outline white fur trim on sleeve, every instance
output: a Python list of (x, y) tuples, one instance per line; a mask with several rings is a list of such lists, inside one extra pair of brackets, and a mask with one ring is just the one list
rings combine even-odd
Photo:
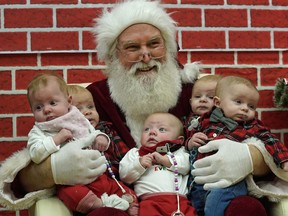
[(247, 139), (243, 142), (254, 146), (261, 152), (265, 162), (276, 176), (274, 180), (270, 181), (261, 181), (255, 182), (253, 176), (249, 175), (246, 179), (249, 194), (254, 196), (260, 198), (264, 196), (268, 198), (271, 201), (276, 202), (283, 198), (288, 198), (288, 173), (286, 172), (282, 169), (276, 166), (276, 165), (273, 160), (273, 158), (266, 149), (264, 143), (260, 140), (256, 138), (252, 137), (252, 138)]
[(29, 164), (31, 160), (28, 149), (26, 148), (22, 150), (15, 153), (7, 159), (1, 164), (0, 171), (0, 204), (7, 208), (11, 210), (15, 210), (26, 209), (32, 206), (37, 200), (51, 196), (55, 193), (54, 188), (41, 190), (29, 193), (28, 193), (22, 198), (16, 198), (13, 193), (10, 186), (18, 172)]
[(250, 138), (243, 141), (246, 143), (255, 146), (261, 153), (263, 157), (265, 162), (269, 167), (274, 174), (281, 179), (285, 181), (288, 181), (288, 173), (286, 172), (275, 164), (273, 160), (273, 158), (270, 154), (266, 149), (264, 143), (260, 140), (256, 138)]

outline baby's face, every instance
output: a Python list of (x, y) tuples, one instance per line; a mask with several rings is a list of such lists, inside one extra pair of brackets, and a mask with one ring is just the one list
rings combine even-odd
[(212, 109), (214, 105), (213, 99), (215, 95), (215, 90), (217, 83), (216, 81), (199, 81), (195, 83), (195, 84), (192, 91), (192, 95), (190, 101), (191, 108), (193, 113), (197, 115), (201, 115), (207, 112), (210, 112)]
[(77, 107), (80, 111), (89, 121), (92, 125), (94, 128), (99, 122), (99, 115), (96, 109), (93, 99), (91, 95), (86, 93), (84, 94), (76, 94), (72, 95), (72, 104)]
[(178, 139), (179, 135), (179, 130), (180, 130), (178, 125), (173, 118), (164, 114), (160, 114), (156, 113), (148, 117), (145, 122), (144, 125), (141, 137), (141, 143), (143, 146), (150, 147), (154, 146), (159, 142), (166, 140), (173, 140)]
[(254, 89), (250, 88), (245, 85), (241, 84), (236, 84), (232, 86), (231, 86), (224, 92), (220, 95), (220, 100), (219, 105), (217, 102), (217, 106), (222, 109), (226, 117), (231, 118), (234, 120), (239, 121), (247, 121), (251, 120), (255, 118), (256, 110), (259, 99), (259, 93)]
[(36, 121), (39, 122), (44, 122), (49, 121), (64, 115), (69, 112), (70, 107), (71, 105), (71, 101), (61, 90), (58, 84), (55, 80), (51, 79), (52, 80), (49, 80), (46, 86), (42, 86), (32, 95), (30, 95), (31, 107), (33, 113)]

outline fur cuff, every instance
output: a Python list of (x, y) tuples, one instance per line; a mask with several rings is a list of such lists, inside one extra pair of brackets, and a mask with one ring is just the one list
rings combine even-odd
[(288, 197), (288, 176), (286, 172), (282, 169), (276, 166), (271, 155), (268, 153), (263, 142), (260, 140), (256, 138), (249, 138), (244, 141), (244, 143), (255, 146), (261, 153), (263, 156), (265, 162), (269, 167), (274, 174), (280, 178), (274, 177), (276, 178), (272, 181), (263, 181), (255, 182), (253, 176), (249, 175), (246, 179), (249, 194), (254, 196), (260, 198), (264, 196), (268, 198), (270, 201), (275, 202), (280, 201), (280, 199)]
[(282, 169), (279, 167), (277, 167), (273, 160), (273, 158), (266, 149), (264, 143), (260, 140), (256, 138), (250, 138), (243, 141), (246, 143), (255, 146), (261, 153), (263, 157), (265, 162), (274, 174), (281, 179), (288, 182), (288, 177), (287, 172), (286, 172)]
[(3, 162), (0, 169), (0, 204), (7, 208), (11, 210), (15, 210), (26, 209), (32, 206), (37, 200), (51, 196), (55, 193), (54, 188), (50, 189), (46, 189), (28, 193), (22, 198), (16, 198), (13, 193), (10, 186), (18, 172), (25, 167), (31, 162), (31, 159), (27, 148), (15, 153)]
[(273, 181), (265, 181), (255, 182), (252, 175), (249, 175), (246, 179), (247, 186), (249, 194), (253, 196), (258, 198), (267, 197), (269, 201), (274, 202), (278, 202), (282, 200), (280, 199), (286, 198), (287, 200), (288, 196), (288, 182), (282, 180), (276, 177)]

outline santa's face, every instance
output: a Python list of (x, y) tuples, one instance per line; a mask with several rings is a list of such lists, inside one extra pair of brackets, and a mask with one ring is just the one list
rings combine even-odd
[[(153, 59), (162, 62), (165, 58), (166, 49), (165, 48), (164, 40), (159, 29), (151, 25), (147, 24), (136, 24), (129, 27), (122, 32), (119, 36), (117, 42), (117, 57), (122, 65), (127, 69), (129, 69), (137, 62), (141, 62), (147, 64)], [(147, 68), (144, 70), (138, 70), (137, 74), (141, 75), (141, 73), (148, 73), (154, 69), (153, 67), (151, 68)]]
[(127, 125), (130, 129), (131, 133), (137, 144), (140, 144), (141, 133), (145, 119), (152, 113), (159, 112), (167, 112), (176, 105), (181, 88), (180, 72), (174, 55), (168, 52), (165, 47), (163, 38), (160, 31), (152, 25), (146, 24), (135, 24), (124, 30), (118, 38), (116, 52), (114, 56), (107, 64), (106, 74), (108, 78), (108, 82), (112, 100), (119, 106), (125, 115)]

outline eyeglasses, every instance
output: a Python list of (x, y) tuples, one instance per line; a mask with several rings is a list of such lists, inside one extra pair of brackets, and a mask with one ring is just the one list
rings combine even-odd
[(146, 50), (148, 51), (143, 52), (143, 51), (140, 46), (141, 45), (136, 45), (132, 44), (127, 47), (128, 48), (123, 49), (117, 48), (119, 52), (121, 52), (125, 57), (128, 62), (134, 62), (134, 63), (142, 61), (146, 55), (150, 58), (154, 60), (160, 59), (161, 58), (165, 56), (165, 47), (163, 43), (159, 43), (155, 44), (152, 43), (150, 46), (150, 44), (146, 46)]

